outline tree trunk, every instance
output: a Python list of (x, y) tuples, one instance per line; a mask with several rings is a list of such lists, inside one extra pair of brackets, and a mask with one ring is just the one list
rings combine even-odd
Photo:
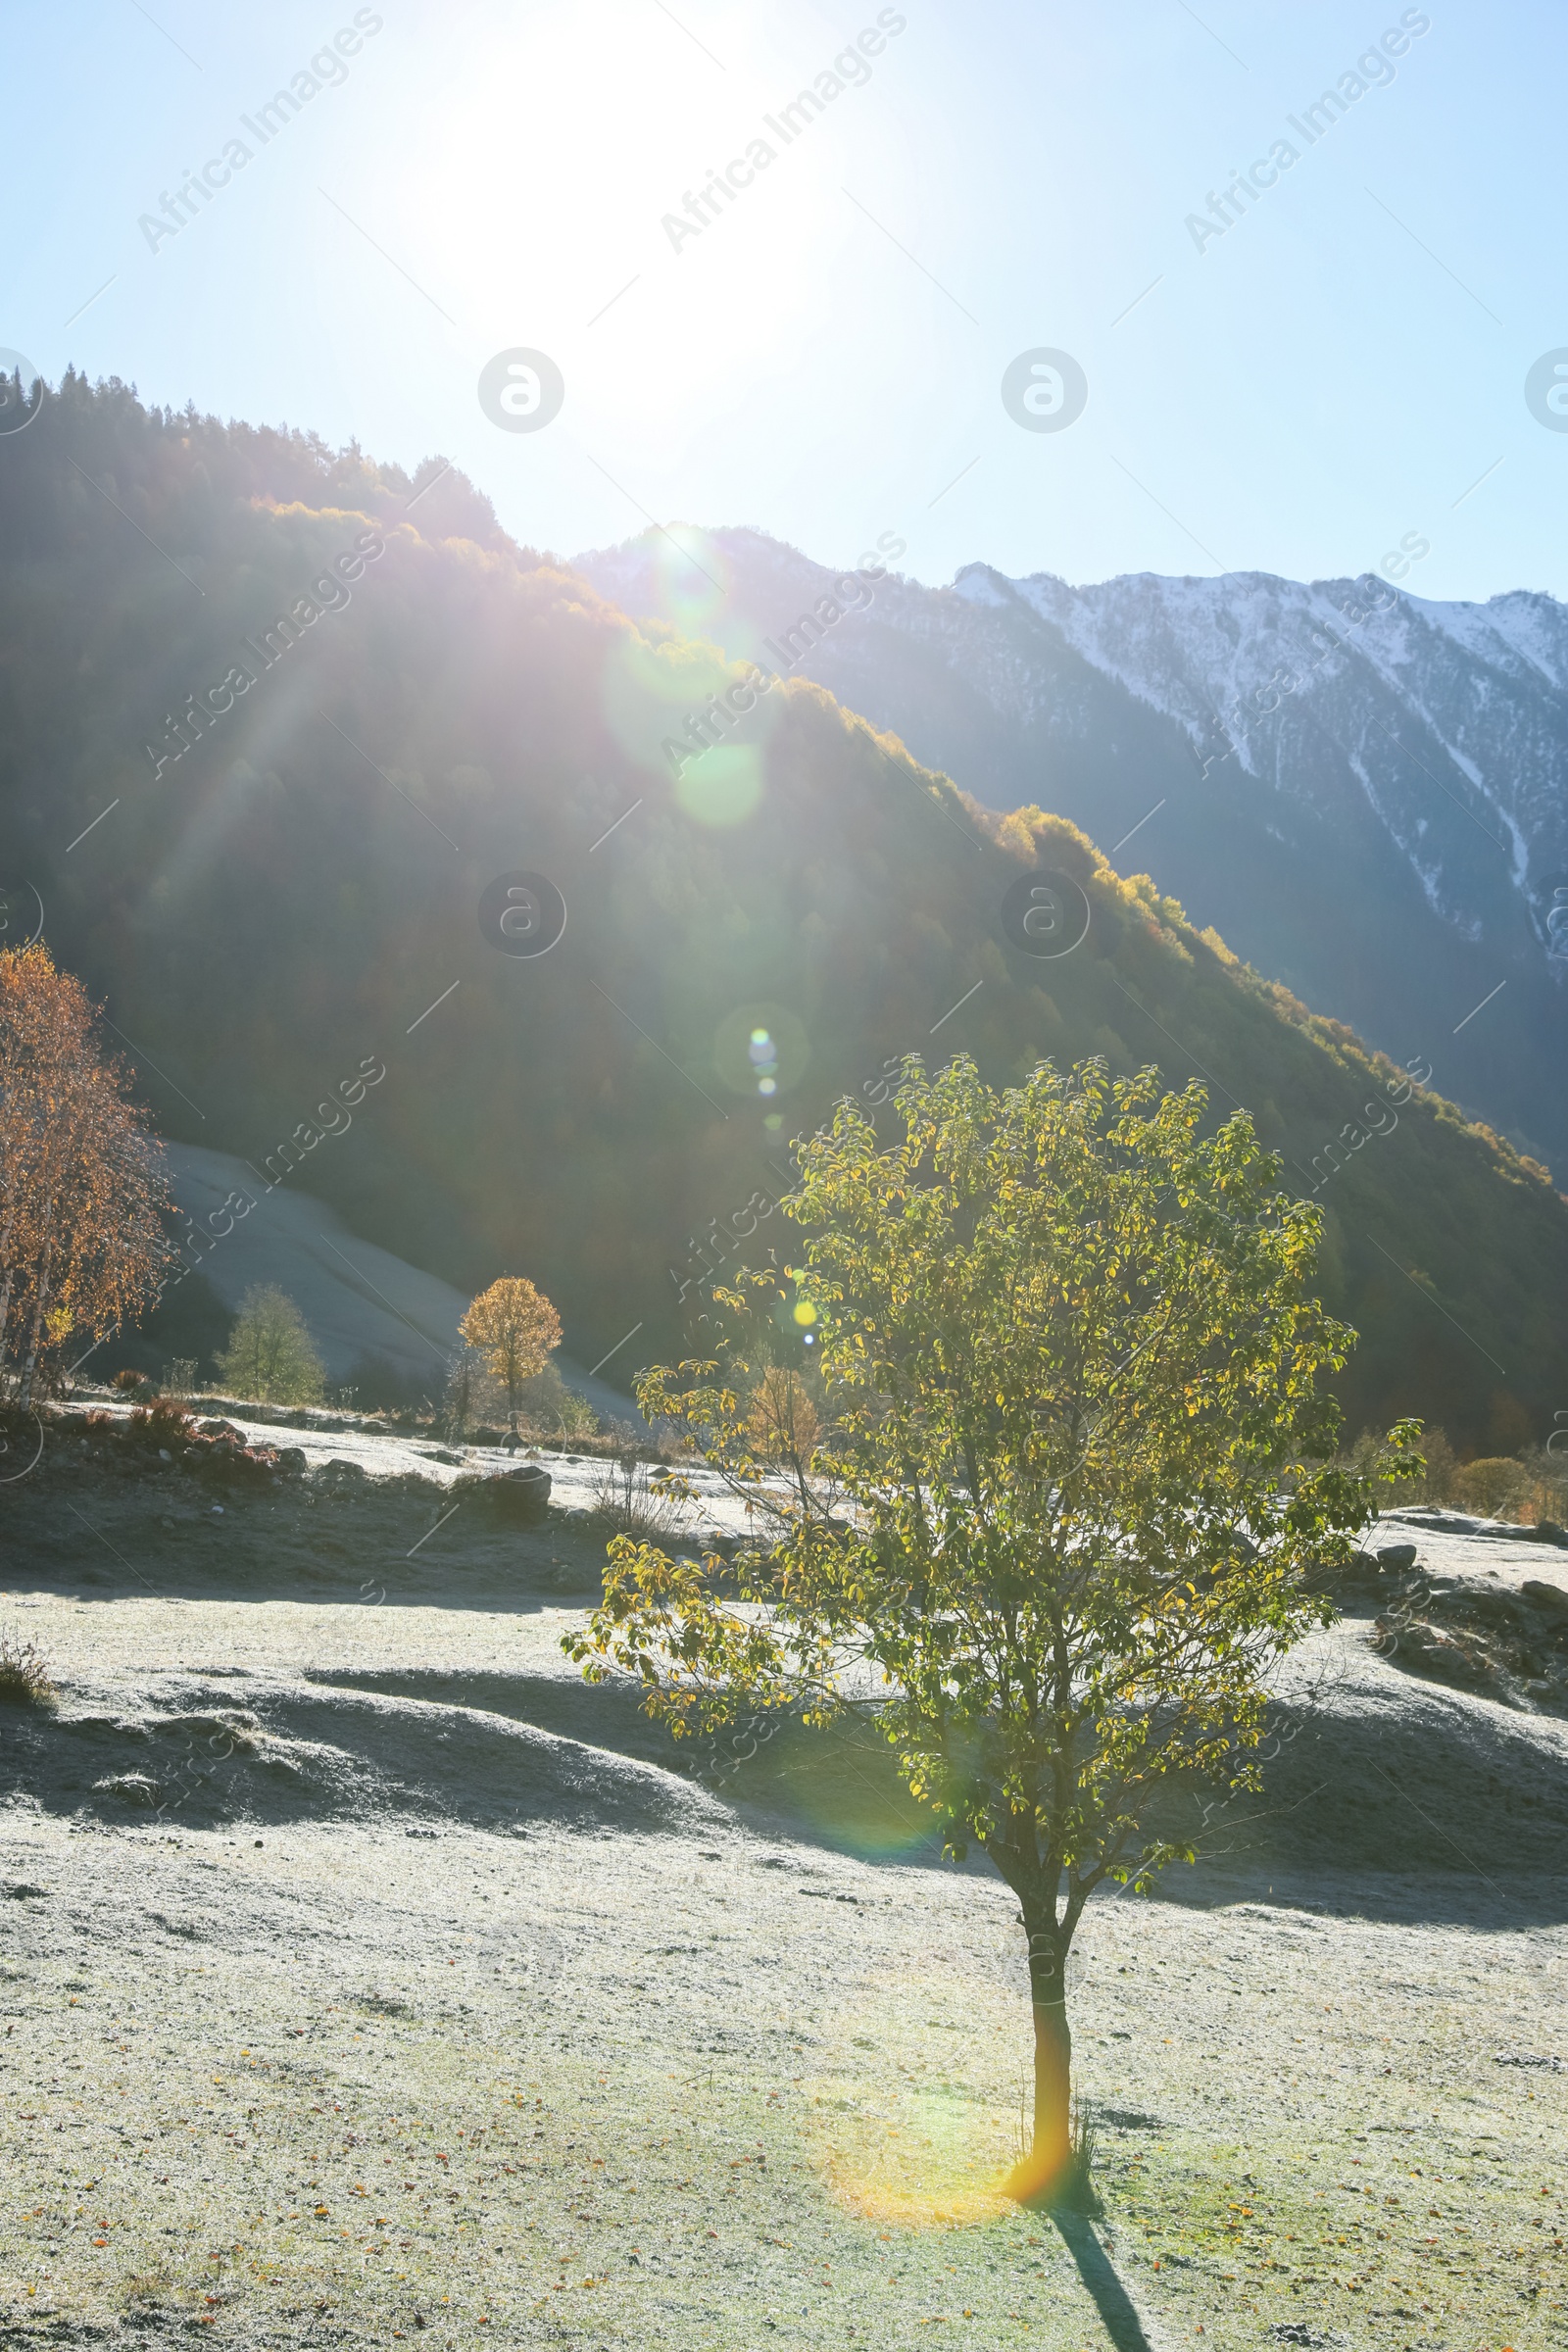
[(1064, 1974), (1065, 1950), (1054, 1920), (1046, 1915), (1032, 1919), (1026, 1915), (1034, 2038), (1033, 2136), (1030, 2151), (1010, 2173), (1004, 2187), (1022, 2203), (1048, 2202), (1065, 2180), (1071, 2157), (1070, 2107), (1071, 2039), (1066, 2011)]
[(1063, 1960), (1054, 1926), (1030, 1930), (1030, 1969), (1034, 2036), (1034, 2137), (1030, 2160), (1055, 2180), (1064, 2173), (1070, 2154), (1070, 2083), (1071, 2038), (1066, 2010)]
[[(14, 1269), (8, 1261), (4, 1268), (4, 1278), (0, 1288), (0, 1374), (3, 1374), (6, 1355), (6, 1340), (14, 1279)], [(0, 1237), (0, 1250), (9, 1252), (10, 1243), (9, 1221), (5, 1234)]]
[(22, 1381), (20, 1403), (23, 1411), (29, 1410), (41, 1334), (47, 1303), (54, 1244), (51, 1208), (46, 1216), (44, 1248), (37, 1277), (37, 1293)]

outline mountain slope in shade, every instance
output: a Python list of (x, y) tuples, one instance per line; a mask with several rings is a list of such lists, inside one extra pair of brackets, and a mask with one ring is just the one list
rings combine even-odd
[[(198, 1146), (165, 1145), (166, 1172), (180, 1215), (219, 1237), (198, 1256), (194, 1315), (181, 1318), (183, 1284), (171, 1290), (163, 1316), (135, 1340), (114, 1339), (88, 1360), (88, 1378), (101, 1378), (120, 1363), (137, 1363), (157, 1376), (182, 1347), (214, 1351), (253, 1286), (276, 1285), (301, 1308), (327, 1379), (334, 1384), (363, 1382), (362, 1395), (370, 1399), (388, 1389), (413, 1397), (442, 1396), (450, 1359), (461, 1346), (460, 1324), (470, 1296), (363, 1238), (324, 1202), (299, 1188), (271, 1185), (247, 1159)], [(551, 1359), (567, 1389), (586, 1398), (603, 1419), (644, 1426), (634, 1401), (559, 1352)], [(168, 1347), (158, 1345), (164, 1331), (175, 1336)]]
[(1046, 572), (1017, 581), (977, 564), (938, 590), (890, 575), (835, 574), (756, 531), (677, 532), (716, 588), (653, 535), (577, 560), (577, 567), (632, 615), (668, 618), (738, 656), (816, 679), (991, 808), (1036, 803), (1082, 824), (1124, 870), (1139, 865), (1258, 969), (1397, 1056), (1426, 1055), (1440, 1087), (1568, 1174), (1568, 955), (1552, 956), (1551, 907), (1568, 902), (1568, 610), (1548, 596), (1519, 592), (1480, 605), (1427, 603), (1371, 576), (1304, 585), (1256, 572), (1210, 579), (1132, 575), (1079, 588)]
[[(789, 1242), (775, 1194), (789, 1183), (788, 1143), (847, 1094), (882, 1116), (901, 1055), (968, 1053), (995, 1083), (1088, 1054), (1206, 1084), (1215, 1119), (1247, 1105), (1293, 1191), (1317, 1194), (1325, 1219), (1321, 1295), (1363, 1335), (1340, 1387), (1353, 1429), (1414, 1410), (1490, 1452), (1546, 1434), (1568, 1392), (1568, 1207), (1542, 1171), (1236, 957), (1146, 878), (1124, 879), (1060, 816), (984, 809), (805, 678), (763, 695), (706, 757), (674, 766), (664, 748), (741, 677), (683, 630), (637, 626), (579, 577), (507, 540), (469, 485), (434, 461), (414, 479), (306, 439), (144, 409), (125, 388), (69, 377), (0, 465), (0, 838), (10, 869), (44, 902), (49, 947), (98, 997), (165, 1135), (276, 1178), (272, 1201), (328, 1200), (352, 1232), (467, 1296), (500, 1272), (528, 1272), (559, 1304), (572, 1354), (618, 1387), (643, 1363), (699, 1351), (711, 1280)], [(1034, 867), (1062, 870), (1090, 902), (1090, 926), (1071, 952), (1047, 960), (1021, 950), (1004, 904)], [(570, 911), (548, 953), (515, 955), (495, 911), (508, 885), (542, 875)], [(1062, 679), (1161, 741), (1162, 718), (1057, 641)], [(362, 1289), (374, 1263), (341, 1244)]]

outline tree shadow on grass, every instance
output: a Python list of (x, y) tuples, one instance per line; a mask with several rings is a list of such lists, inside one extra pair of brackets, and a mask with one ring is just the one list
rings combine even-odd
[(1154, 2352), (1137, 2312), (1087, 2217), (1058, 2209), (1050, 2214), (1075, 2263), (1081, 2281), (1094, 2302), (1106, 2332), (1118, 2352)]

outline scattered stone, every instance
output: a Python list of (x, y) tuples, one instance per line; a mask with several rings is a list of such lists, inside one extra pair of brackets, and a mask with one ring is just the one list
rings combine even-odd
[(506, 1471), (484, 1475), (470, 1482), (459, 1481), (452, 1494), (466, 1505), (475, 1505), (488, 1518), (509, 1525), (530, 1525), (542, 1523), (547, 1517), (552, 1487), (551, 1474), (538, 1464), (525, 1462)]
[(1380, 1568), (1394, 1572), (1402, 1572), (1414, 1567), (1419, 1552), (1416, 1544), (1407, 1543), (1379, 1546), (1375, 1557)]
[(313, 1484), (330, 1494), (342, 1494), (350, 1491), (357, 1492), (368, 1485), (368, 1475), (363, 1465), (342, 1457), (331, 1457), (325, 1463), (316, 1466), (312, 1474)]

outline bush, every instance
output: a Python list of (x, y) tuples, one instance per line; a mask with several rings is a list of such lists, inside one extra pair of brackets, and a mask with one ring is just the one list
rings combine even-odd
[(134, 1408), (129, 1418), (129, 1431), (134, 1440), (171, 1450), (189, 1444), (195, 1434), (195, 1424), (183, 1403), (173, 1397), (159, 1397), (150, 1406)]
[(681, 1500), (666, 1486), (668, 1474), (656, 1466), (651, 1473), (648, 1464), (629, 1451), (607, 1460), (595, 1480), (594, 1515), (613, 1534), (629, 1536), (643, 1543), (659, 1543), (673, 1537), (681, 1527), (683, 1515)]
[(1481, 1457), (1459, 1467), (1453, 1477), (1453, 1497), (1463, 1509), (1489, 1517), (1509, 1517), (1524, 1502), (1533, 1482), (1523, 1463), (1511, 1456)]
[(818, 1413), (803, 1378), (797, 1371), (774, 1365), (766, 1369), (752, 1396), (749, 1425), (751, 1441), (758, 1453), (765, 1460), (808, 1465), (819, 1434)]
[(32, 1643), (21, 1642), (0, 1632), (0, 1703), (47, 1707), (55, 1703), (57, 1693), (42, 1655)]
[(1453, 1499), (1453, 1484), (1457, 1463), (1453, 1448), (1442, 1428), (1424, 1427), (1418, 1445), (1427, 1466), (1419, 1481), (1399, 1478), (1394, 1470), (1398, 1457), (1381, 1433), (1365, 1429), (1341, 1459), (1344, 1466), (1374, 1482), (1380, 1509), (1420, 1503), (1443, 1505)]
[(1408, 1491), (1402, 1499), (1442, 1506), (1452, 1499), (1454, 1477), (1458, 1467), (1457, 1455), (1442, 1428), (1423, 1429), (1419, 1446), (1426, 1460), (1426, 1469), (1419, 1483)]
[(1537, 1522), (1547, 1520), (1560, 1526), (1568, 1524), (1568, 1459), (1549, 1454), (1544, 1446), (1534, 1446), (1524, 1454), (1523, 1463), (1529, 1482), (1528, 1494), (1518, 1507), (1521, 1517)]
[(218, 1358), (220, 1376), (238, 1398), (292, 1405), (318, 1404), (324, 1396), (323, 1369), (298, 1306), (276, 1285), (260, 1285), (247, 1292), (227, 1348)]
[(542, 1433), (575, 1440), (596, 1435), (600, 1426), (598, 1416), (587, 1400), (568, 1389), (556, 1365), (550, 1364), (520, 1385), (519, 1401), (528, 1424)]
[[(451, 1356), (441, 1420), (447, 1435), (460, 1441), (471, 1433), (474, 1443), (500, 1443), (510, 1414), (506, 1389), (494, 1376), (480, 1348), (463, 1347)], [(599, 1434), (599, 1418), (587, 1401), (568, 1389), (555, 1364), (548, 1365), (519, 1382), (517, 1389), (519, 1430), (542, 1437), (580, 1441)]]

